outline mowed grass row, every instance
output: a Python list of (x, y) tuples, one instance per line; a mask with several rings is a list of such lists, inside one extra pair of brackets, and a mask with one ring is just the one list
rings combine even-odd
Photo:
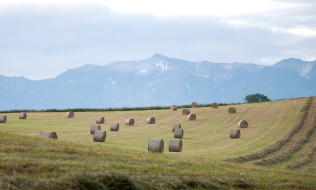
[[(294, 169), (296, 169), (304, 171), (311, 171), (316, 172), (316, 154), (315, 150), (316, 144), (316, 132), (315, 128), (316, 124), (316, 106), (315, 97), (311, 97), (314, 99), (311, 104), (308, 113), (303, 125), (303, 129), (305, 126), (305, 130), (300, 130), (300, 134), (298, 131), (298, 134), (296, 138), (292, 139), (293, 142), (300, 140), (302, 140), (302, 134), (306, 132), (308, 128), (314, 128), (314, 130), (310, 135), (307, 140), (307, 141), (301, 148), (301, 149), (294, 153), (292, 157), (290, 159), (280, 163), (276, 164), (275, 167), (285, 167), (285, 169), (288, 164), (293, 164), (301, 159), (305, 159), (308, 157), (311, 159), (306, 163), (305, 161), (303, 165), (297, 165), (299, 166)], [(288, 148), (291, 146), (284, 146), (284, 148)], [(311, 155), (310, 157), (307, 155)], [(314, 147), (314, 152), (313, 150)]]
[[(41, 131), (53, 131), (57, 133), (58, 137), (58, 141), (69, 142), (73, 142), (103, 147), (118, 147), (147, 152), (148, 139), (153, 138), (160, 138), (164, 139), (165, 145), (165, 150), (164, 154), (172, 154), (183, 157), (199, 157), (206, 158), (208, 157), (220, 159), (236, 156), (255, 151), (257, 151), (282, 137), (293, 124), (306, 100), (304, 99), (292, 99), (288, 100), (250, 104), (235, 105), (237, 112), (236, 114), (228, 114), (228, 110), (229, 106), (221, 106), (216, 109), (210, 107), (190, 108), (191, 112), (197, 115), (197, 120), (193, 121), (189, 121), (186, 116), (181, 113), (182, 108), (176, 111), (164, 110), (126, 111), (102, 112), (75, 112), (75, 118), (66, 118), (66, 113), (62, 112), (37, 113), (30, 112), (26, 120), (18, 120), (18, 113), (6, 113), (8, 120), (6, 124), (1, 124), (1, 131), (16, 134), (26, 135), (34, 137), (38, 137)], [(173, 123), (180, 123), (184, 129), (183, 150), (181, 153), (168, 153), (168, 141), (173, 138), (172, 127)], [(107, 131), (107, 137), (105, 143), (95, 143), (90, 132), (90, 127), (99, 115), (105, 117), (105, 124), (101, 124), (101, 129)], [(230, 139), (229, 134), (230, 130), (234, 128), (238, 128), (238, 123), (241, 119), (249, 122), (249, 127), (245, 129), (241, 128), (241, 139)], [(109, 130), (111, 122), (118, 122), (120, 126), (119, 132), (113, 132)], [(124, 121), (129, 117), (134, 118), (135, 122), (135, 126), (125, 126)], [(151, 116), (156, 118), (156, 124), (147, 124), (146, 119)]]
[(71, 189), (231, 189), (253, 189), (316, 189), (316, 174), (314, 173), (286, 170), (252, 165), (231, 163), (212, 159), (183, 157), (175, 155), (148, 152), (131, 150), (109, 146), (104, 146), (105, 143), (87, 144), (86, 145), (73, 142), (18, 135), (14, 135), (2, 132), (0, 132), (0, 189), (44, 189), (48, 190), (52, 189), (56, 190)]

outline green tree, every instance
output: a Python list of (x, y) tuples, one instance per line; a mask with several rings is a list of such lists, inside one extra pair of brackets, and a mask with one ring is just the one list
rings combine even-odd
[(246, 103), (261, 102), (271, 101), (268, 97), (262, 94), (257, 93), (255, 94), (247, 95), (244, 100), (248, 102)]

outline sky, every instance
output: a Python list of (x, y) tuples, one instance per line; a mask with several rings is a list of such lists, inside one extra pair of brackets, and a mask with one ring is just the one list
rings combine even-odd
[(253, 63), (261, 65), (272, 65), (283, 59), (294, 58), (310, 61), (316, 60), (316, 0), (220, 0), (197, 0), (193, 1), (181, 0), (88, 0), (0, 0), (0, 75), (23, 77), (33, 80), (38, 80), (55, 77), (70, 68), (75, 68), (88, 64), (104, 65), (119, 61), (133, 61), (149, 59), (155, 52), (171, 58), (176, 58), (194, 62), (205, 61), (220, 63)]

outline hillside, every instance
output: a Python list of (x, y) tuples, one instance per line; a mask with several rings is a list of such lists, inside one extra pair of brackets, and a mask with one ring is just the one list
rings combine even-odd
[[(12, 184), (18, 183), (16, 177), (20, 177), (27, 181), (36, 179), (47, 180), (46, 184), (57, 184), (52, 178), (60, 179), (59, 183), (65, 183), (69, 185), (66, 179), (70, 177), (74, 179), (74, 183), (83, 178), (107, 181), (103, 177), (113, 179), (128, 178), (135, 187), (144, 188), (150, 184), (157, 189), (173, 188), (172, 183), (184, 188), (199, 187), (207, 189), (212, 188), (258, 188), (315, 189), (316, 180), (316, 174), (309, 171), (315, 171), (316, 156), (315, 152), (316, 102), (316, 97), (311, 97), (261, 103), (236, 105), (237, 113), (229, 115), (227, 111), (229, 106), (221, 106), (215, 109), (208, 107), (190, 108), (191, 112), (197, 114), (197, 120), (189, 121), (186, 116), (182, 115), (180, 109), (176, 111), (166, 110), (132, 111), (98, 112), (75, 112), (75, 117), (71, 119), (66, 117), (65, 113), (28, 113), (27, 120), (18, 120), (18, 113), (7, 113), (8, 120), (6, 124), (1, 123), (1, 158), (0, 173), (2, 181), (13, 180)], [(168, 153), (168, 142), (173, 136), (171, 129), (173, 123), (181, 123), (184, 130), (183, 149), (181, 153)], [(105, 123), (100, 128), (108, 132), (105, 143), (94, 143), (89, 131), (97, 116), (105, 116)], [(165, 150), (163, 154), (148, 153), (147, 146), (149, 138), (163, 138), (165, 143)], [(241, 128), (241, 139), (229, 139), (229, 129), (237, 128), (239, 120), (248, 120), (249, 128)], [(59, 140), (47, 140), (38, 138), (40, 131), (56, 131)], [(110, 122), (120, 122), (120, 128), (118, 132), (109, 131)], [(124, 120), (129, 117), (135, 118), (135, 126), (124, 126)], [(148, 125), (145, 119), (150, 116), (156, 117), (156, 124)], [(261, 152), (273, 147), (273, 151)], [(44, 182), (35, 184), (42, 186)], [(282, 168), (296, 169), (294, 171)], [(8, 180), (4, 176), (11, 176)], [(86, 173), (82, 178), (82, 172)], [(2, 183), (3, 187), (8, 183)]]

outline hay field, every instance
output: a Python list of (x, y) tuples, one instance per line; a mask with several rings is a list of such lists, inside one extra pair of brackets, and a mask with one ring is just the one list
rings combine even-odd
[[(233, 157), (257, 151), (276, 141), (286, 133), (297, 119), (301, 111), (302, 106), (307, 102), (306, 98), (251, 104), (235, 105), (238, 113), (232, 114), (228, 114), (228, 110), (229, 106), (221, 106), (215, 109), (210, 107), (190, 108), (191, 112), (197, 115), (196, 121), (189, 121), (186, 115), (182, 115), (182, 108), (175, 111), (165, 110), (131, 111), (97, 112), (75, 112), (75, 118), (66, 118), (66, 113), (62, 112), (48, 113), (28, 113), (26, 121), (18, 118), (19, 113), (6, 113), (8, 120), (6, 124), (1, 124), (1, 131), (11, 133), (32, 136), (38, 136), (41, 131), (53, 131), (57, 133), (58, 137), (58, 141), (71, 141), (86, 144), (95, 144), (99, 146), (111, 146), (143, 151), (147, 151), (147, 147), (149, 138), (162, 138), (165, 143), (165, 150), (164, 154), (176, 154), (183, 157), (196, 157), (222, 159)], [(173, 123), (180, 123), (184, 129), (183, 148), (182, 153), (169, 153), (168, 148), (168, 141), (173, 138), (172, 127)], [(103, 116), (105, 119), (105, 123), (101, 125), (101, 129), (106, 131), (107, 135), (105, 143), (97, 143), (93, 142), (93, 137), (90, 133), (90, 126), (95, 123), (97, 116)], [(246, 120), (249, 124), (249, 128), (241, 128), (241, 139), (231, 139), (229, 135), (230, 129), (237, 129), (239, 120)], [(113, 121), (121, 124), (118, 132), (110, 131), (110, 125)], [(129, 117), (135, 119), (135, 126), (125, 126), (124, 121)], [(146, 119), (150, 116), (155, 117), (157, 123), (153, 124), (147, 124)]]
[[(180, 108), (176, 111), (166, 110), (136, 111), (97, 112), (75, 112), (75, 118), (66, 118), (66, 113), (59, 112), (51, 113), (29, 113), (26, 120), (18, 119), (19, 113), (7, 113), (8, 121), (0, 124), (0, 189), (44, 189), (48, 190), (89, 189), (305, 189), (316, 190), (316, 131), (316, 97), (310, 97), (272, 102), (238, 105), (234, 106), (237, 110), (237, 114), (228, 114), (228, 106), (221, 106), (217, 109), (205, 107), (190, 109), (192, 113), (197, 114), (197, 120), (189, 121)], [(172, 127), (173, 123), (180, 123), (184, 130), (183, 153), (168, 152), (168, 145), (169, 139), (173, 138)], [(93, 137), (90, 133), (90, 127), (99, 115), (105, 117), (105, 124), (100, 125), (102, 129), (107, 131), (107, 138), (105, 143), (92, 142)], [(147, 152), (147, 145), (149, 138), (162, 138), (165, 142), (165, 154)], [(231, 128), (237, 129), (239, 120), (248, 120), (249, 128), (241, 128), (241, 139), (229, 139), (229, 133)], [(41, 131), (56, 131), (59, 140), (38, 138)], [(119, 122), (121, 126), (118, 132), (109, 131), (111, 122)], [(125, 118), (135, 118), (135, 126), (124, 126)], [(147, 124), (146, 120), (149, 116), (156, 117), (156, 124)], [(272, 147), (273, 151), (265, 152)]]

